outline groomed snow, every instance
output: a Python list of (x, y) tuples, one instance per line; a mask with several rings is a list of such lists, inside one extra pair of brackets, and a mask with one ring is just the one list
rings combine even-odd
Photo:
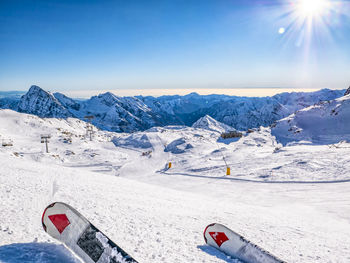
[[(277, 143), (268, 128), (260, 128), (238, 140), (227, 141), (219, 140), (219, 133), (201, 129), (177, 127), (153, 128), (146, 132), (131, 134), (117, 134), (98, 131), (91, 142), (85, 136), (85, 123), (75, 119), (61, 120), (40, 118), (7, 110), (0, 110), (0, 139), (13, 140), (14, 146), (0, 147), (0, 262), (17, 262), (13, 249), (32, 255), (27, 262), (61, 262), (58, 258), (66, 257), (68, 262), (76, 262), (72, 255), (42, 230), (41, 217), (44, 208), (50, 203), (56, 201), (66, 202), (76, 208), (96, 226), (140, 262), (238, 262), (205, 245), (203, 237), (204, 227), (213, 222), (222, 223), (287, 262), (350, 262), (350, 202), (348, 169), (350, 144), (344, 142), (338, 145), (315, 145), (295, 144), (285, 147)], [(48, 133), (52, 135), (49, 146), (50, 154), (44, 153), (44, 145), (40, 143), (40, 133)], [(227, 176), (223, 155), (231, 170), (231, 175)], [(172, 144), (181, 151), (163, 151)], [(145, 147), (137, 147), (140, 139), (148, 142)], [(172, 168), (167, 169), (168, 162), (172, 162)], [(51, 252), (42, 253), (52, 246)], [(72, 144), (66, 137), (72, 138)]]

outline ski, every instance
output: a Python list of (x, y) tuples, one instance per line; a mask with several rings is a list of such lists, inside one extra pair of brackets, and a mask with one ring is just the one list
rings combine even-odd
[(228, 255), (239, 259), (247, 263), (286, 263), (273, 255), (254, 244), (249, 241), (242, 236), (238, 234), (221, 224), (214, 223), (207, 226), (204, 231), (204, 238), (206, 243), (211, 246), (223, 252)]
[(112, 241), (92, 224), (76, 210), (67, 204), (60, 202), (56, 202), (49, 205), (44, 211), (42, 218), (42, 224), (45, 231), (52, 237), (60, 241), (82, 259), (86, 263), (138, 263), (134, 259)]

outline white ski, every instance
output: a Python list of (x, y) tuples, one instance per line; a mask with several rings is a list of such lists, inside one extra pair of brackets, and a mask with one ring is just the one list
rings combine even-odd
[(136, 261), (94, 226), (76, 210), (65, 203), (57, 202), (48, 206), (45, 210), (42, 217), (42, 222), (44, 229), (49, 235), (63, 243), (86, 263), (138, 263)]
[(214, 223), (207, 226), (204, 232), (204, 238), (206, 243), (211, 246), (214, 247), (230, 256), (237, 258), (245, 262), (250, 263), (284, 263), (284, 262), (263, 249), (247, 240), (242, 236), (238, 234), (221, 224)]

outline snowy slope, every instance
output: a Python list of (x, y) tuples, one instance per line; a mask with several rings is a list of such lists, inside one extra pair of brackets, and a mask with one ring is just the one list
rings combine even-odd
[[(287, 262), (349, 262), (350, 224), (348, 216), (350, 212), (349, 177), (347, 172), (350, 168), (349, 143), (344, 143), (338, 148), (325, 145), (294, 145), (283, 147), (278, 144), (268, 128), (260, 128), (235, 142), (225, 143), (218, 140), (219, 135), (216, 131), (180, 126), (155, 127), (145, 131), (132, 134), (111, 133), (97, 130), (92, 142), (85, 135), (85, 123), (77, 119), (47, 119), (8, 110), (0, 110), (0, 138), (12, 138), (14, 145), (10, 147), (0, 147), (0, 199), (2, 203), (0, 211), (0, 262), (25, 262), (12, 252), (14, 248), (27, 253), (27, 262), (61, 262), (59, 258), (66, 258), (68, 262), (75, 262), (74, 258), (42, 230), (41, 215), (45, 206), (54, 201), (64, 201), (75, 207), (105, 233), (140, 262), (238, 262), (205, 245), (202, 234), (206, 225), (213, 222), (223, 223)], [(50, 153), (46, 154), (39, 139), (40, 133), (50, 133), (52, 137), (49, 145)], [(225, 176), (226, 167), (223, 157), (231, 168), (231, 176)], [(72, 137), (72, 143), (65, 142), (66, 135)], [(49, 247), (53, 248), (50, 253), (41, 253)], [(165, 166), (172, 161), (171, 170)]]
[[(252, 133), (245, 134), (240, 140), (221, 139), (219, 133), (205, 129), (180, 126), (155, 127), (145, 131), (131, 134), (115, 133), (99, 130), (94, 126), (93, 142), (86, 134), (86, 123), (78, 119), (70, 118), (66, 119), (40, 118), (33, 115), (23, 114), (8, 110), (0, 110), (0, 139), (6, 141), (13, 141), (13, 146), (7, 149), (16, 154), (21, 158), (32, 160), (50, 160), (66, 166), (79, 167), (92, 171), (100, 171), (117, 176), (125, 174), (129, 177), (138, 178), (144, 171), (141, 162), (147, 165), (151, 160), (155, 162), (148, 173), (162, 173), (214, 177), (225, 175), (226, 169), (226, 164), (231, 167), (234, 180), (274, 181), (334, 181), (350, 179), (346, 169), (350, 167), (350, 158), (346, 154), (341, 158), (335, 157), (344, 153), (350, 145), (344, 141), (340, 146), (326, 145), (301, 145), (282, 147), (271, 134), (270, 128), (261, 128)], [(51, 134), (51, 139), (49, 145), (50, 155), (44, 154), (45, 146), (40, 141), (40, 134)], [(170, 160), (173, 164), (171, 171), (165, 171), (164, 168)], [(138, 172), (129, 174), (128, 167)], [(5, 146), (2, 151), (8, 151)]]
[(80, 103), (79, 103), (72, 99), (68, 97), (61, 93), (57, 93), (59, 92), (53, 94), (53, 95), (62, 105), (68, 109), (71, 109), (77, 111), (80, 109)]
[[(0, 193), (2, 202), (1, 217), (0, 245), (21, 243), (28, 247), (33, 247), (35, 243), (42, 246), (46, 246), (44, 242), (55, 242), (41, 229), (41, 215), (45, 206), (54, 201), (64, 201), (74, 206), (111, 238), (141, 262), (235, 262), (219, 252), (204, 245), (202, 233), (206, 224), (219, 221), (229, 226), (289, 262), (344, 262), (348, 261), (349, 221), (345, 218), (350, 208), (343, 200), (349, 185), (322, 185), (317, 187), (310, 185), (269, 185), (238, 183), (226, 183), (219, 180), (211, 181), (195, 178), (191, 184), (203, 185), (203, 193), (190, 193), (186, 191), (172, 190), (166, 187), (140, 183), (121, 178), (86, 172), (76, 168), (65, 168), (54, 165), (48, 166), (40, 163), (25, 161), (18, 162), (16, 157), (9, 158), (2, 155), (0, 162), (2, 169), (0, 178), (2, 187)], [(7, 263), (6, 258), (0, 256), (0, 260)], [(179, 186), (183, 183), (174, 180)]]
[(278, 139), (280, 141), (285, 144), (294, 141), (306, 141), (319, 144), (332, 144), (337, 143), (343, 140), (350, 141), (350, 95), (348, 95), (331, 101), (326, 101), (304, 109), (297, 112), (282, 120), (278, 121), (272, 131), (272, 132)]

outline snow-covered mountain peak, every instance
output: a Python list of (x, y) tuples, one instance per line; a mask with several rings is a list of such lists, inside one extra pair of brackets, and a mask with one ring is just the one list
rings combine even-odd
[(48, 97), (53, 97), (53, 94), (43, 89), (36, 85), (32, 85), (29, 89), (27, 93), (21, 97), (23, 98), (23, 96), (30, 97), (39, 97), (37, 96), (45, 97), (50, 98)]
[(96, 125), (103, 129), (120, 132), (123, 131), (129, 132), (134, 131), (145, 130), (155, 125), (158, 119), (148, 106), (138, 98), (134, 97), (119, 97), (110, 92), (106, 92), (97, 96), (94, 96), (90, 99), (81, 103), (81, 110), (76, 114), (80, 116), (93, 115), (96, 117), (93, 121)]
[(40, 117), (56, 117), (63, 118), (72, 116), (72, 114), (57, 100), (53, 94), (42, 89), (38, 86), (32, 85), (28, 92), (22, 96), (19, 102), (18, 109), (19, 112), (34, 114)]
[(216, 120), (210, 116), (209, 115), (205, 115), (205, 116), (197, 120), (192, 126), (194, 128), (199, 128), (217, 132), (221, 133), (236, 130), (232, 127), (227, 125)]
[(105, 92), (107, 93), (99, 94), (98, 96), (94, 96), (90, 99), (92, 100), (94, 99), (99, 101), (101, 103), (107, 106), (112, 106), (118, 101), (119, 101), (118, 97), (114, 94), (110, 92)]
[(184, 96), (185, 98), (200, 97), (200, 95), (196, 92), (192, 92)]
[(28, 91), (28, 93), (33, 93), (40, 92), (49, 93), (47, 92), (39, 87), (40, 86), (34, 85), (32, 85)]

